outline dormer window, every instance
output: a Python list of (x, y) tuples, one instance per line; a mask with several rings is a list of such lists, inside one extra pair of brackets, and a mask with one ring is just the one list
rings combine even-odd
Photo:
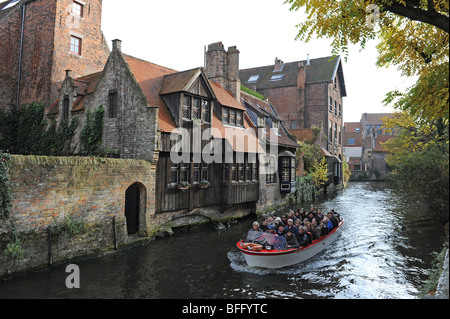
[(279, 134), (279, 122), (274, 121), (272, 126), (272, 130), (273, 130), (275, 134)]
[(182, 112), (182, 116), (184, 120), (202, 120), (209, 123), (211, 121), (210, 117), (211, 117), (210, 105), (209, 101), (199, 98), (188, 95), (184, 95), (183, 98)]
[(263, 116), (258, 116), (258, 121), (257, 126), (260, 127), (265, 127), (265, 117)]
[(222, 107), (222, 123), (227, 124), (235, 126), (243, 127), (243, 111), (225, 107)]

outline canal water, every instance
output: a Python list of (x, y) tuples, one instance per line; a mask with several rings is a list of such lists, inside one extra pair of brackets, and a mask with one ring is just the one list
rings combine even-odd
[(345, 220), (345, 224), (338, 238), (330, 248), (302, 264), (277, 270), (254, 269), (247, 266), (235, 244), (243, 234), (249, 230), (254, 219), (247, 219), (232, 223), (224, 230), (205, 229), (198, 232), (183, 232), (161, 240), (153, 241), (148, 245), (131, 249), (101, 258), (78, 263), (80, 271), (80, 289), (68, 289), (65, 283), (68, 275), (63, 267), (0, 283), (0, 298), (137, 298), (192, 299), (326, 298), (355, 299), (417, 298), (421, 284), (426, 278), (434, 257), (433, 252), (441, 251), (445, 233), (442, 226), (431, 212), (396, 195), (382, 183), (361, 183), (352, 183), (348, 189), (327, 194), (313, 203), (324, 212), (334, 208)]

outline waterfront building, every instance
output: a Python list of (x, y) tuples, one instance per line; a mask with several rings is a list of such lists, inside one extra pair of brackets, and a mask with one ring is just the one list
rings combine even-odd
[(321, 129), (318, 141), (327, 160), (329, 171), (332, 177), (328, 183), (332, 185), (342, 185), (342, 170), (343, 148), (342, 144), (343, 120), (343, 98), (347, 96), (342, 64), (340, 56), (310, 59), (309, 54), (307, 60), (286, 63), (276, 57), (275, 64), (240, 70), (240, 77), (243, 85), (261, 94), (271, 102), (291, 133), (300, 140), (306, 135), (310, 135), (314, 127)]
[(351, 122), (345, 123), (344, 130), (344, 149), (345, 157), (349, 165), (349, 168), (352, 173), (351, 179), (355, 180), (362, 179), (382, 179), (390, 171), (385, 159), (385, 153), (383, 149), (383, 144), (393, 137), (394, 133), (388, 132), (382, 127), (384, 118), (392, 116), (392, 113), (364, 113), (360, 122)]

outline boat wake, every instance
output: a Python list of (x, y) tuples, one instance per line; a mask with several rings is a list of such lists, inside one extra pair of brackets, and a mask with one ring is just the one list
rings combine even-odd
[(241, 273), (247, 273), (262, 276), (274, 274), (286, 274), (291, 275), (300, 274), (311, 271), (316, 269), (317, 265), (320, 261), (315, 258), (305, 262), (290, 266), (282, 268), (275, 269), (252, 267), (248, 266), (244, 257), (240, 251), (236, 250), (233, 250), (228, 252), (227, 256), (230, 261), (230, 267), (235, 271)]

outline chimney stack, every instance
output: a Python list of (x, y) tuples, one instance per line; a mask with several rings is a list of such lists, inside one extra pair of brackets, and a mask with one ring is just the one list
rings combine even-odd
[(224, 48), (224, 46), (221, 41), (208, 45), (208, 49), (205, 55), (205, 68), (206, 74), (209, 80), (220, 83), (222, 87), (231, 92), (238, 101), (240, 100), (240, 90), (239, 67), (239, 58), (240, 52), (236, 46), (229, 47), (227, 52)]
[(118, 39), (116, 39), (112, 41), (113, 45), (113, 51), (118, 50), (120, 52), (122, 52), (122, 46), (121, 48), (122, 42), (122, 41)]
[(282, 71), (282, 70), (284, 66), (284, 62), (277, 57), (276, 59), (275, 57), (275, 65), (273, 73), (274, 72), (278, 72)]

